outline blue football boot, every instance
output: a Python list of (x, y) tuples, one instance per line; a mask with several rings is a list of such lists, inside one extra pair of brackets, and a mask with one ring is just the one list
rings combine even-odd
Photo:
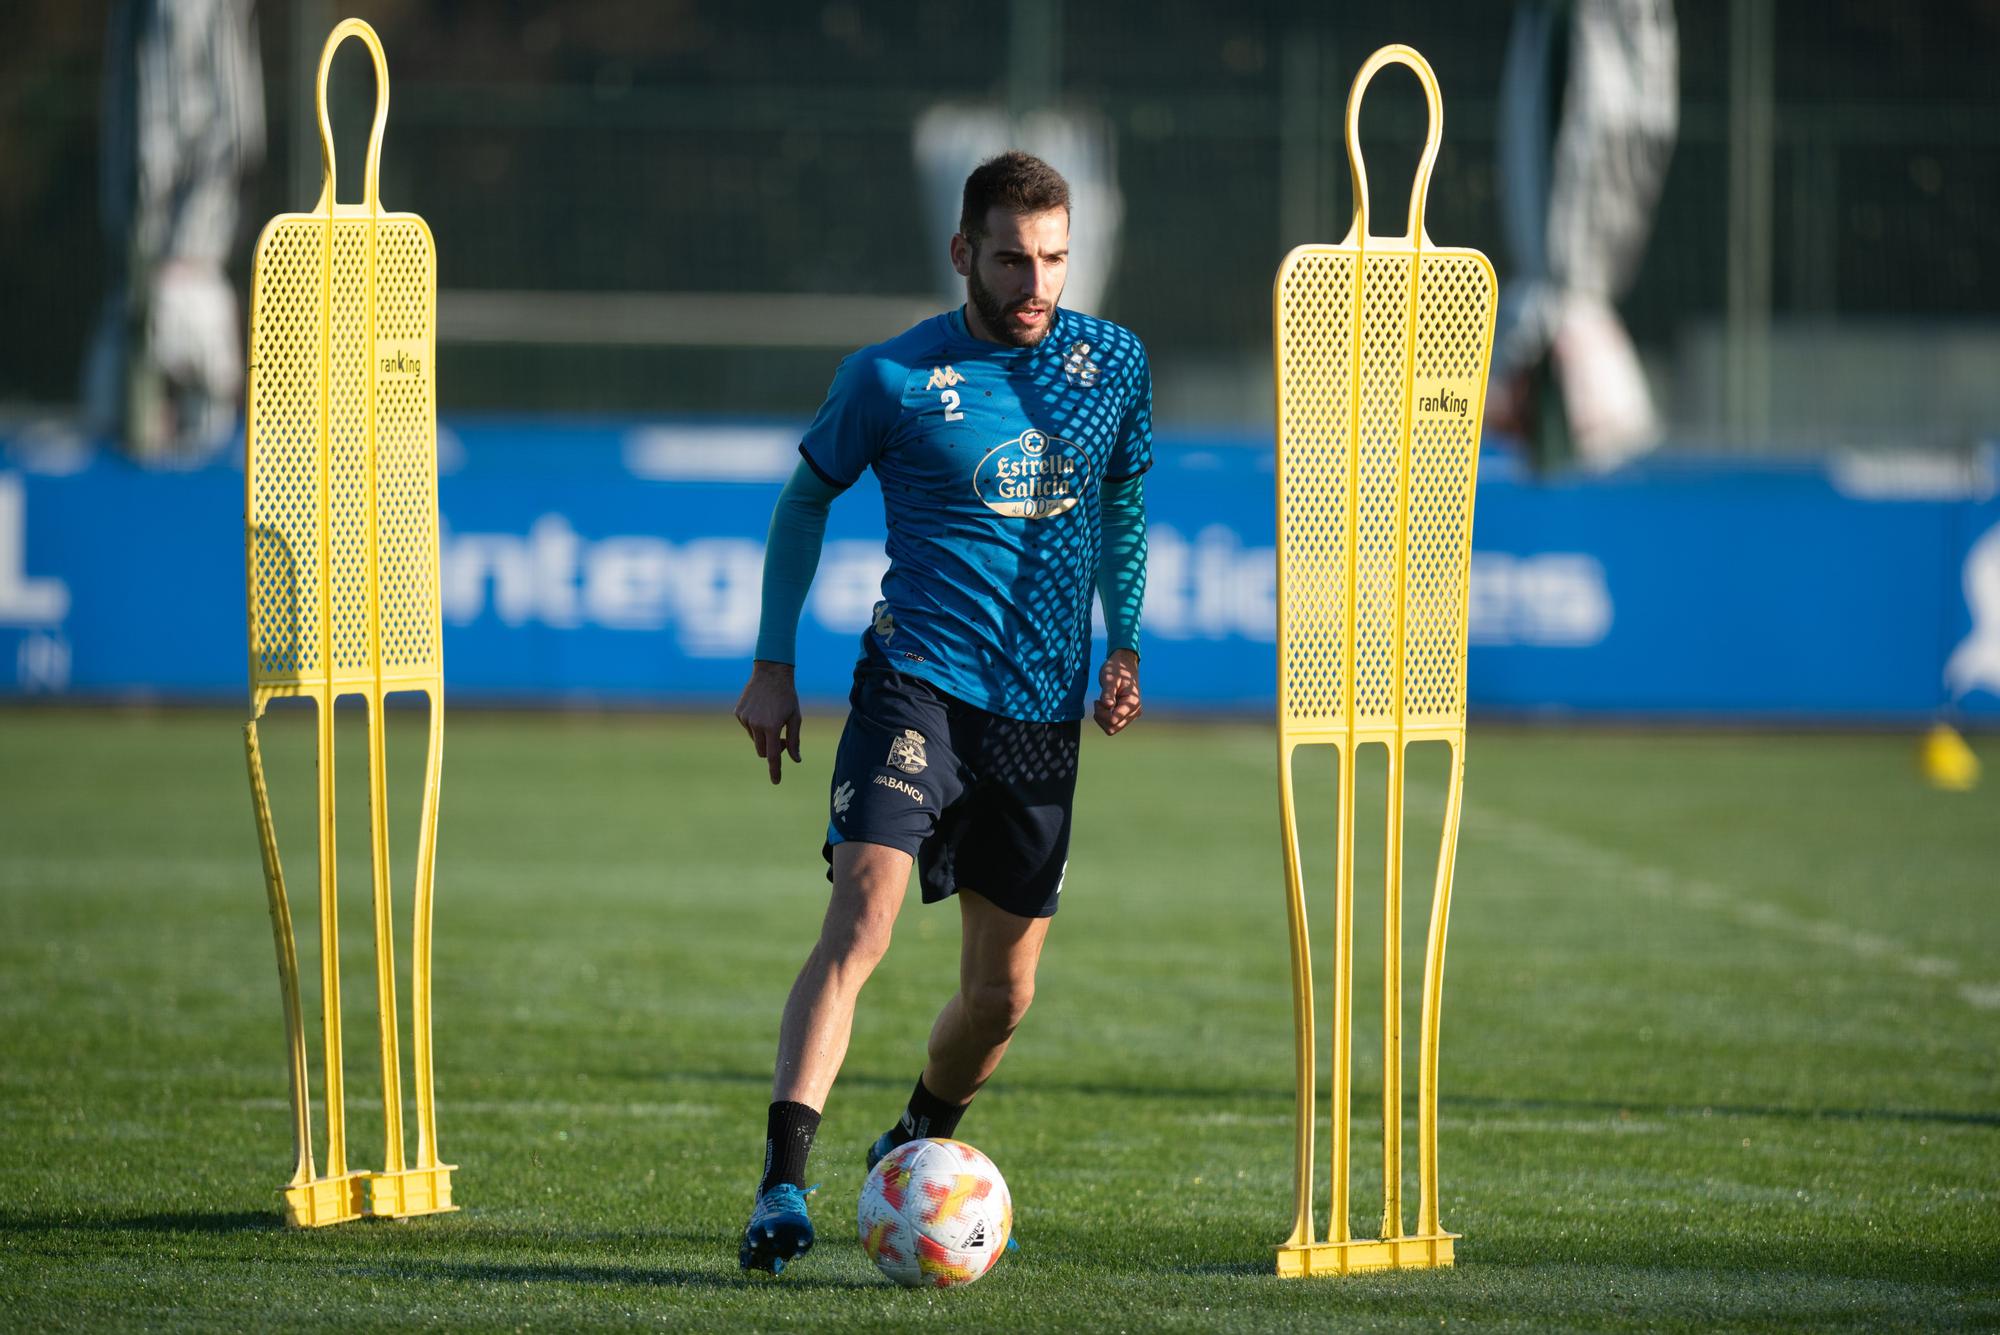
[(760, 1194), (744, 1233), (739, 1255), (740, 1267), (746, 1270), (763, 1270), (775, 1275), (780, 1274), (786, 1264), (806, 1254), (813, 1245), (816, 1234), (807, 1213), (806, 1199), (817, 1187), (802, 1191), (789, 1183), (781, 1183)]
[(866, 1167), (871, 1172), (883, 1157), (898, 1147), (899, 1142), (895, 1138), (896, 1131), (892, 1129), (883, 1133), (870, 1147), (866, 1156)]

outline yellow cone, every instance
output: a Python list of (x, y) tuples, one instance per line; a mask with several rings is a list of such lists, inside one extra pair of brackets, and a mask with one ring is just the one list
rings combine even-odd
[(1979, 760), (1961, 736), (1948, 725), (1939, 722), (1928, 731), (1919, 746), (1919, 767), (1927, 782), (1937, 789), (1949, 791), (1969, 791), (1978, 784), (1981, 769)]

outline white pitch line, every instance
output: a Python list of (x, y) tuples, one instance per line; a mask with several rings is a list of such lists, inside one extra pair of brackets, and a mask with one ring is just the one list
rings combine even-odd
[[(190, 885), (201, 887), (237, 884), (253, 887), (261, 899), (264, 875), (253, 845), (251, 852), (237, 858), (92, 856), (87, 860), (52, 856), (0, 855), (0, 892), (32, 891), (53, 889), (97, 890)], [(484, 888), (538, 888), (563, 875), (563, 863), (537, 864), (452, 857), (447, 878), (454, 884), (476, 884)], [(660, 873), (657, 865), (640, 862), (606, 862), (592, 868), (595, 880), (656, 881)], [(294, 896), (316, 894), (317, 868), (309, 860), (301, 871), (288, 864), (287, 889)], [(344, 883), (365, 888), (369, 877), (365, 862), (343, 863)]]
[[(448, 1101), (452, 1112), (470, 1115), (519, 1115), (546, 1118), (552, 1116), (575, 1118), (600, 1117), (627, 1117), (651, 1120), (704, 1119), (724, 1116), (725, 1110), (719, 1105), (687, 1101), (659, 1102), (585, 1102), (558, 1100), (452, 1100)], [(287, 1098), (256, 1097), (237, 1100), (238, 1107), (255, 1111), (290, 1111)]]
[(1526, 854), (1598, 879), (1613, 879), (1632, 885), (1654, 900), (1696, 907), (1750, 928), (1811, 943), (1926, 980), (1955, 982), (1955, 995), (1977, 1010), (2000, 1010), (2000, 983), (1961, 978), (1964, 970), (1957, 960), (1921, 953), (1886, 935), (1825, 919), (1809, 918), (1777, 904), (1725, 888), (1704, 878), (1688, 876), (1593, 844), (1529, 818), (1469, 803), (1464, 825), (1482, 837), (1509, 844)]

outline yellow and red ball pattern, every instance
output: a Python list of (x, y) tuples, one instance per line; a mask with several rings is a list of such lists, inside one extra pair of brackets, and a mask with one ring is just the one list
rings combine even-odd
[(862, 1249), (886, 1276), (905, 1286), (953, 1287), (972, 1282), (986, 1273), (1005, 1249), (1012, 1224), (1011, 1198), (1003, 1178), (983, 1153), (963, 1142), (940, 1139), (910, 1141), (882, 1158), (864, 1185), (857, 1214)]

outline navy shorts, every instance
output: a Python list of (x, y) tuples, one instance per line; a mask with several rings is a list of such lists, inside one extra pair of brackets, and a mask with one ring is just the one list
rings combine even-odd
[(830, 863), (833, 845), (851, 840), (894, 847), (917, 858), (923, 900), (930, 904), (966, 888), (1022, 918), (1054, 915), (1066, 868), (1079, 749), (1080, 722), (1036, 723), (999, 716), (956, 699), (919, 678), (876, 667), (858, 667), (832, 777), (831, 814), (824, 854)]

